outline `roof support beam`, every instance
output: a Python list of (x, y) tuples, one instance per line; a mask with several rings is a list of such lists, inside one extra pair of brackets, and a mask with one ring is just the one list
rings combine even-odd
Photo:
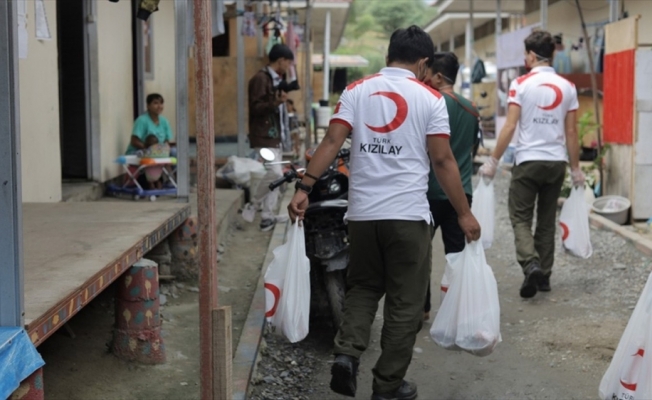
[(14, 0), (0, 1), (0, 54), (4, 55), (0, 59), (0, 256), (0, 317), (0, 326), (24, 327), (23, 316), (24, 315), (22, 233), (21, 163), (20, 156), (20, 130), (18, 60), (18, 20), (18, 2)]

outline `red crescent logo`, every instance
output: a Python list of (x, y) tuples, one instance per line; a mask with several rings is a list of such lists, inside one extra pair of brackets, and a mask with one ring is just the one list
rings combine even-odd
[(549, 111), (554, 109), (560, 105), (563, 99), (563, 95), (560, 88), (553, 84), (545, 83), (538, 86), (544, 86), (552, 89), (555, 93), (555, 99), (553, 103), (547, 106), (537, 106), (541, 109), (544, 110)]
[(377, 133), (386, 134), (398, 129), (406, 120), (408, 111), (408, 105), (405, 99), (397, 93), (391, 92), (380, 91), (369, 95), (372, 96), (383, 96), (388, 98), (394, 102), (397, 108), (395, 118), (387, 124), (383, 126), (378, 127), (365, 124), (369, 129)]
[(269, 318), (273, 316), (276, 312), (278, 304), (280, 297), (280, 289), (276, 286), (272, 284), (268, 283), (265, 283), (264, 286), (265, 289), (270, 291), (274, 297), (274, 303), (270, 310), (266, 312), (265, 317)]
[[(621, 378), (620, 383), (625, 389), (632, 391), (636, 391), (637, 387), (637, 383), (628, 383), (624, 382)], [(643, 357), (645, 352), (644, 349), (638, 349), (637, 353), (631, 356), (634, 357), (638, 356)]]
[(565, 223), (561, 222), (560, 221), (560, 225), (562, 229), (562, 240), (564, 241), (568, 238), (569, 234), (569, 230), (568, 226)]

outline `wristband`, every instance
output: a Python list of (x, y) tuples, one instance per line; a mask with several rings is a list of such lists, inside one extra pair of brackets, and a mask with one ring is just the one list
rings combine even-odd
[(295, 184), (295, 186), (296, 190), (300, 190), (304, 192), (309, 195), (312, 191), (313, 188), (314, 187), (303, 184), (300, 180), (297, 180)]
[(319, 181), (319, 178), (311, 174), (310, 175), (307, 171), (302, 175), (304, 175), (314, 180), (315, 180), (315, 182)]

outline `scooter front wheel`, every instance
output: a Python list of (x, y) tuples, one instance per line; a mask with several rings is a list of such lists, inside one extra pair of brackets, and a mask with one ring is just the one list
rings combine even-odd
[(324, 277), (327, 295), (330, 307), (333, 328), (337, 331), (343, 319), (343, 310), (345, 294), (346, 292), (345, 274), (346, 269), (329, 272), (324, 272), (325, 276)]

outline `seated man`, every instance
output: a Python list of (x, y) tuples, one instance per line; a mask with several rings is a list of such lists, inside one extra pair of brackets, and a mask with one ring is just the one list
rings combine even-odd
[(147, 112), (137, 118), (134, 125), (130, 142), (126, 154), (135, 154), (140, 150), (146, 150), (148, 147), (145, 142), (148, 136), (152, 135), (156, 137), (158, 144), (169, 143), (172, 138), (172, 131), (169, 122), (162, 114), (164, 107), (164, 98), (159, 94), (154, 93), (147, 96)]
[[(170, 153), (169, 143), (172, 138), (172, 132), (169, 122), (162, 114), (164, 107), (164, 99), (160, 94), (154, 93), (147, 96), (147, 112), (137, 118), (134, 125), (130, 142), (126, 154), (138, 154), (141, 156), (146, 155), (153, 158), (162, 157), (169, 157)], [(146, 169), (146, 179), (150, 189), (161, 188), (162, 184), (160, 181), (163, 167), (150, 167)], [(140, 184), (146, 183), (139, 179)]]

